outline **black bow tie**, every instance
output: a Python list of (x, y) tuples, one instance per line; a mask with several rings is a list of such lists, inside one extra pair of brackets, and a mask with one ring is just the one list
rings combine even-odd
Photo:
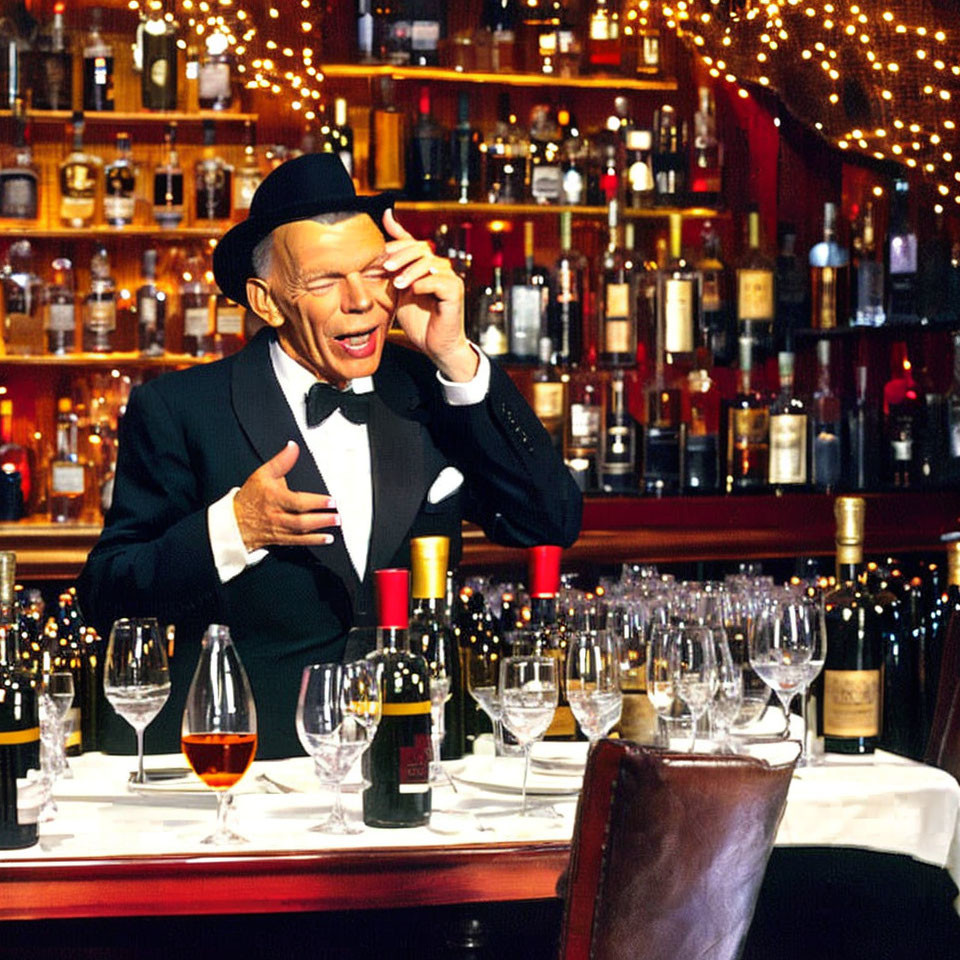
[(356, 424), (364, 424), (368, 421), (369, 411), (369, 394), (355, 394), (352, 390), (341, 391), (328, 384), (318, 382), (311, 387), (306, 397), (306, 408), (307, 426), (312, 427), (321, 423), (335, 411), (339, 409), (345, 418)]

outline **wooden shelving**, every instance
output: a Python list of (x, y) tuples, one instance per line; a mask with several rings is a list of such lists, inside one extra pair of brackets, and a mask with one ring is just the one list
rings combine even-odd
[(234, 223), (228, 222), (206, 226), (164, 228), (157, 225), (135, 225), (120, 227), (99, 224), (86, 228), (55, 227), (51, 228), (25, 226), (18, 222), (0, 221), (0, 236), (13, 237), (22, 236), (32, 240), (37, 239), (92, 240), (101, 241), (114, 239), (121, 240), (128, 238), (147, 238), (155, 240), (201, 239), (219, 237)]
[(186, 354), (168, 353), (157, 356), (144, 356), (136, 352), (84, 353), (84, 352), (57, 355), (51, 354), (22, 356), (8, 355), (0, 357), (0, 365), (22, 367), (58, 367), (62, 366), (107, 369), (118, 367), (135, 368), (176, 368), (202, 364), (219, 358), (214, 356), (208, 357), (198, 357)]
[[(576, 216), (601, 218), (607, 215), (607, 208), (603, 206), (539, 204), (535, 203), (509, 204), (477, 202), (461, 203), (454, 201), (400, 201), (395, 204), (398, 210), (427, 213), (451, 213), (491, 215), (507, 218), (515, 216), (554, 215), (564, 212), (569, 212)], [(653, 206), (642, 208), (629, 208), (622, 210), (622, 216), (629, 219), (664, 219), (674, 212), (686, 217), (712, 218), (729, 217), (729, 212), (703, 207), (675, 207)]]
[[(242, 123), (246, 121), (257, 122), (260, 116), (256, 113), (248, 113), (230, 110), (216, 111), (207, 110), (185, 111), (151, 111), (145, 109), (134, 111), (93, 111), (84, 113), (84, 123), (89, 126), (96, 124), (103, 125), (164, 124), (172, 122), (187, 124), (201, 124), (205, 120), (224, 122)], [(34, 110), (29, 113), (29, 122), (37, 124), (67, 124), (72, 118), (72, 112), (65, 110)], [(0, 110), (0, 118), (11, 118), (11, 110)]]

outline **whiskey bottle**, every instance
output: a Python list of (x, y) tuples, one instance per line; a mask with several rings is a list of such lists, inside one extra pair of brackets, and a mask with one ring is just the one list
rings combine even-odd
[(811, 449), (812, 453), (811, 480), (816, 489), (828, 493), (837, 490), (841, 482), (843, 462), (842, 455), (843, 424), (840, 399), (833, 389), (832, 376), (831, 341), (824, 339), (817, 342), (817, 385), (811, 402)]
[(572, 247), (572, 215), (568, 210), (560, 213), (560, 252), (554, 266), (551, 279), (548, 318), (548, 331), (557, 362), (563, 367), (576, 367), (581, 361), (583, 341), (586, 265), (585, 257)]
[(175, 228), (182, 222), (184, 211), (184, 182), (183, 173), (176, 148), (177, 123), (169, 123), (165, 129), (164, 140), (167, 154), (165, 160), (155, 168), (153, 179), (153, 215), (156, 222), (163, 228)]
[(177, 48), (176, 30), (172, 18), (167, 20), (162, 10), (152, 6), (147, 11), (146, 18), (138, 31), (141, 65), (141, 102), (143, 107), (150, 110), (172, 111), (177, 108), (178, 79)]
[(816, 329), (833, 329), (848, 321), (849, 254), (837, 241), (837, 209), (835, 204), (828, 202), (824, 206), (823, 240), (811, 247), (809, 256), (811, 283), (811, 326)]
[(618, 211), (618, 201), (612, 198), (608, 204), (608, 242), (601, 259), (599, 285), (599, 314), (598, 351), (600, 362), (606, 366), (617, 367), (631, 366), (635, 363), (637, 348), (636, 289), (632, 252), (622, 248)]
[(517, 270), (509, 291), (508, 332), (508, 343), (510, 358), (513, 362), (530, 363), (542, 358), (539, 344), (541, 337), (546, 337), (552, 354), (547, 321), (547, 311), (549, 303), (549, 278), (546, 271), (534, 263), (534, 222), (527, 219), (524, 223), (524, 265)]
[(90, 290), (84, 300), (83, 331), (83, 350), (89, 352), (110, 352), (113, 348), (113, 341), (116, 328), (117, 310), (116, 288), (114, 280), (111, 274), (108, 254), (105, 248), (99, 247), (92, 255), (90, 267)]
[(226, 35), (218, 30), (212, 30), (204, 39), (203, 51), (199, 62), (198, 73), (198, 101), (201, 109), (214, 110), (226, 110), (232, 105), (233, 99), (231, 80), (231, 68), (232, 56), (229, 51), (229, 43)]
[(808, 444), (808, 415), (806, 407), (802, 400), (794, 394), (794, 353), (782, 350), (778, 356), (780, 391), (770, 408), (769, 417), (769, 455), (768, 478), (770, 486), (777, 492), (801, 489), (807, 485), (809, 479), (807, 458)]
[(227, 164), (216, 154), (216, 132), (214, 120), (203, 120), (203, 149), (201, 157), (195, 165), (195, 220), (200, 221), (211, 221), (230, 219), (231, 209), (233, 167)]
[(721, 258), (720, 238), (711, 221), (704, 221), (702, 229), (702, 255), (696, 267), (702, 279), (701, 305), (702, 317), (699, 341), (709, 352), (715, 364), (728, 366), (734, 361), (736, 352), (736, 327), (735, 318), (730, 308), (728, 276), (727, 268)]
[(254, 127), (250, 120), (245, 120), (244, 125), (244, 157), (236, 172), (234, 187), (233, 209), (236, 214), (246, 215), (250, 208), (253, 196), (263, 178), (263, 174), (256, 151)]
[(349, 121), (347, 101), (342, 96), (334, 99), (334, 124), (331, 130), (331, 139), (334, 145), (334, 149), (349, 174), (354, 176), (354, 133)]
[(530, 146), (530, 157), (531, 195), (534, 202), (542, 204), (559, 203), (563, 200), (562, 140), (561, 129), (555, 117), (551, 117), (551, 107), (545, 104), (538, 104), (533, 107), (531, 117)]
[(35, 49), (24, 53), (24, 86), (32, 91), (31, 108), (35, 110), (71, 110), (73, 99), (73, 64), (66, 33), (64, 18), (65, 3), (58, 1), (53, 6), (53, 16), (48, 29), (38, 40)]
[(461, 91), (458, 96), (458, 122), (452, 136), (451, 181), (449, 195), (460, 203), (466, 203), (478, 199), (482, 190), (481, 155), (481, 133), (471, 124), (469, 94), (465, 91)]
[(136, 172), (131, 151), (130, 133), (123, 132), (116, 134), (116, 158), (105, 167), (104, 174), (105, 185), (103, 202), (104, 218), (110, 226), (123, 226), (131, 224), (134, 220), (136, 201)]
[(33, 271), (33, 255), (31, 243), (25, 239), (17, 239), (10, 245), (7, 261), (0, 274), (3, 296), (3, 349), (9, 355), (41, 355), (45, 349), (41, 311), (41, 280)]
[(112, 111), (114, 107), (114, 55), (112, 46), (102, 36), (102, 11), (98, 6), (90, 9), (90, 27), (83, 44), (83, 110), (88, 111)]
[(86, 152), (83, 145), (84, 120), (82, 112), (74, 112), (71, 123), (72, 129), (72, 150), (59, 166), (60, 200), (60, 218), (64, 225), (77, 228), (89, 227), (95, 219), (96, 194), (101, 164), (101, 159)]
[(601, 391), (595, 369), (571, 372), (568, 387), (569, 405), (566, 421), (565, 457), (569, 468), (582, 492), (593, 492), (599, 488), (598, 461), (603, 424), (603, 413)]
[(737, 301), (737, 321), (738, 337), (749, 337), (755, 342), (762, 356), (768, 356), (772, 350), (774, 338), (775, 276), (773, 263), (761, 250), (759, 211), (749, 210), (748, 215), (748, 250), (743, 261), (736, 271)]
[(909, 209), (909, 182), (904, 179), (895, 179), (891, 201), (890, 222), (887, 245), (888, 295), (887, 317), (891, 322), (914, 323), (918, 320), (917, 285), (918, 261), (918, 245), (916, 233), (910, 224)]
[(660, 344), (668, 363), (674, 363), (692, 358), (696, 343), (696, 333), (701, 327), (701, 311), (700, 302), (701, 278), (696, 269), (682, 254), (682, 219), (680, 213), (671, 213), (669, 219), (670, 257), (664, 268), (657, 275), (657, 318), (658, 330), (662, 338)]
[(859, 239), (858, 261), (856, 265), (856, 304), (851, 317), (851, 325), (872, 327), (881, 326), (886, 322), (883, 262), (877, 258), (873, 203), (868, 201), (864, 210)]
[(38, 213), (39, 173), (34, 161), (30, 143), (28, 122), (25, 116), (23, 99), (18, 97), (14, 100), (13, 109), (14, 132), (12, 148), (4, 150), (2, 165), (0, 169), (0, 217), (19, 220), (35, 220)]
[(727, 410), (727, 493), (746, 493), (763, 491), (766, 487), (769, 469), (769, 407), (762, 395), (752, 384), (753, 339), (742, 335), (739, 339), (740, 380), (738, 393)]
[(51, 263), (52, 277), (44, 292), (44, 329), (46, 333), (46, 348), (51, 354), (60, 355), (74, 352), (76, 339), (75, 288), (74, 274), (72, 261), (66, 258), (56, 258)]
[(158, 356), (164, 353), (165, 329), (168, 297), (166, 292), (156, 284), (157, 251), (153, 249), (144, 250), (141, 272), (141, 283), (136, 292), (136, 305), (138, 320), (138, 349), (143, 356)]
[(710, 375), (709, 365), (710, 353), (706, 347), (698, 347), (694, 367), (687, 375), (687, 388), (690, 410), (683, 450), (683, 493), (688, 494), (715, 494), (721, 491), (719, 462), (720, 394), (718, 385)]
[(63, 397), (58, 400), (57, 411), (55, 453), (50, 465), (49, 496), (50, 520), (59, 523), (77, 521), (81, 518), (86, 490), (86, 470), (80, 459), (78, 447), (78, 421), (70, 398)]
[(588, 36), (586, 54), (586, 65), (590, 72), (599, 73), (619, 73), (621, 68), (622, 44), (620, 25), (619, 5), (609, 0), (593, 0), (588, 23)]
[(699, 108), (694, 116), (693, 154), (690, 171), (690, 199), (693, 204), (700, 206), (715, 206), (720, 202), (722, 195), (722, 146), (717, 137), (716, 130), (716, 112), (713, 92), (709, 86), (699, 86), (698, 91)]
[(445, 192), (448, 180), (448, 134), (434, 119), (431, 109), (430, 89), (426, 84), (420, 87), (418, 103), (418, 114), (410, 140), (405, 195), (411, 199), (428, 201), (440, 199)]
[(531, 379), (532, 408), (548, 433), (552, 444), (558, 455), (563, 456), (565, 426), (564, 421), (566, 409), (566, 382), (553, 361), (551, 343), (547, 336), (540, 338), (539, 355), (540, 364), (534, 372)]
[(484, 179), (488, 203), (521, 203), (526, 197), (527, 169), (529, 145), (517, 125), (516, 116), (510, 112), (509, 94), (500, 93), (498, 104), (498, 120), (491, 134), (481, 147), (484, 161)]
[(611, 374), (602, 444), (600, 471), (600, 485), (603, 492), (612, 493), (637, 493), (636, 462), (636, 424), (629, 411), (626, 384), (623, 371), (618, 369)]
[(492, 269), (492, 283), (483, 290), (478, 313), (478, 328), (477, 343), (488, 356), (495, 358), (505, 356), (509, 350), (503, 275), (503, 245), (501, 233), (491, 229), (492, 253), (491, 259)]
[(405, 185), (405, 157), (406, 115), (398, 110), (394, 102), (394, 81), (389, 77), (381, 77), (380, 103), (372, 109), (370, 131), (371, 136), (369, 181), (374, 190), (403, 190)]
[(674, 106), (665, 104), (655, 112), (652, 164), (654, 179), (654, 202), (663, 205), (680, 205), (685, 197), (687, 186), (686, 122), (678, 120)]
[(212, 294), (210, 287), (206, 280), (203, 262), (199, 256), (192, 256), (187, 260), (186, 267), (182, 274), (179, 292), (179, 300), (183, 326), (183, 349), (185, 353), (195, 356), (206, 356), (214, 351), (213, 336), (214, 332)]

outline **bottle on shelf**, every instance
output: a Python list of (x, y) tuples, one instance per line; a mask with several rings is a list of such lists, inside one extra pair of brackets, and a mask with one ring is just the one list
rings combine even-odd
[(654, 202), (663, 205), (680, 205), (687, 189), (686, 123), (678, 119), (674, 107), (669, 104), (664, 104), (655, 112), (652, 163), (654, 178)]
[(19, 220), (36, 220), (38, 213), (39, 189), (39, 171), (34, 161), (29, 134), (29, 127), (22, 98), (16, 97), (12, 108), (14, 127), (13, 145), (4, 151), (0, 173), (0, 218)]
[(73, 62), (64, 19), (65, 3), (57, 1), (54, 5), (52, 18), (48, 27), (39, 38), (33, 49), (24, 52), (23, 84), (32, 92), (31, 108), (35, 110), (70, 110), (73, 104)]
[(605, 0), (593, 0), (588, 18), (588, 35), (586, 49), (586, 68), (590, 73), (620, 73), (623, 54), (620, 20), (619, 4)]
[(250, 120), (245, 120), (243, 137), (244, 147), (244, 154), (243, 159), (237, 169), (234, 181), (234, 188), (233, 209), (236, 214), (246, 215), (250, 208), (253, 196), (263, 178), (263, 174), (256, 151), (254, 126)]
[(93, 223), (96, 213), (96, 197), (101, 165), (101, 159), (85, 151), (83, 143), (84, 120), (82, 112), (74, 111), (71, 122), (72, 132), (72, 150), (59, 166), (60, 202), (60, 218), (64, 225), (76, 228), (88, 227)]
[(522, 30), (526, 36), (534, 35), (536, 39), (536, 55), (532, 55), (532, 44), (524, 43), (525, 52), (529, 51), (531, 56), (525, 57), (524, 63), (528, 72), (540, 72), (546, 75), (562, 78), (572, 78), (579, 75), (582, 56), (582, 46), (580, 32), (570, 15), (568, 0), (540, 1), (538, 13), (532, 13), (529, 0), (522, 14)]
[(669, 217), (669, 259), (663, 269), (658, 272), (656, 297), (657, 303), (657, 328), (662, 338), (660, 342), (668, 364), (688, 362), (692, 357), (696, 344), (696, 335), (702, 326), (700, 290), (702, 285), (702, 278), (694, 266), (682, 255), (682, 216), (678, 213), (671, 213)]
[(701, 326), (698, 340), (706, 348), (716, 364), (728, 366), (734, 361), (736, 352), (736, 331), (733, 314), (730, 308), (727, 269), (721, 257), (720, 237), (710, 220), (703, 222), (701, 234), (702, 244), (702, 253), (696, 268), (702, 278), (701, 297)]
[(887, 243), (887, 269), (888, 275), (887, 304), (887, 320), (894, 323), (916, 323), (918, 319), (917, 279), (918, 267), (918, 246), (917, 235), (910, 223), (909, 208), (909, 182), (904, 179), (895, 179), (891, 198), (890, 219)]
[(583, 328), (584, 316), (586, 264), (585, 258), (572, 245), (572, 215), (568, 210), (560, 213), (560, 251), (551, 276), (548, 328), (555, 356), (559, 365), (564, 368), (575, 367), (580, 363), (583, 349)]
[(562, 107), (558, 112), (558, 121), (560, 125), (562, 137), (561, 184), (561, 202), (570, 205), (578, 205), (583, 204), (587, 187), (587, 145), (569, 111)]
[(405, 62), (412, 66), (435, 66), (439, 64), (439, 52), (441, 41), (446, 37), (446, 3), (442, 0), (404, 0), (402, 14), (409, 22), (409, 44), (403, 44)]
[(509, 95), (501, 92), (498, 102), (498, 119), (490, 136), (481, 146), (484, 166), (484, 180), (488, 203), (520, 203), (526, 198), (527, 168), (529, 145), (510, 110)]
[(76, 340), (76, 322), (75, 283), (73, 265), (71, 259), (59, 257), (53, 260), (51, 265), (52, 275), (43, 292), (43, 326), (46, 336), (46, 348), (49, 353), (56, 355), (62, 355), (74, 352)]
[(216, 28), (206, 34), (203, 43), (203, 49), (199, 62), (197, 79), (198, 87), (198, 101), (201, 109), (212, 110), (228, 110), (234, 101), (231, 81), (232, 61), (227, 35)]
[(44, 352), (45, 344), (41, 307), (42, 282), (33, 269), (33, 250), (29, 240), (17, 239), (11, 245), (8, 251), (6, 263), (0, 272), (3, 298), (3, 333), (1, 349), (9, 355), (39, 355)]
[(338, 96), (334, 101), (334, 124), (331, 130), (331, 140), (334, 146), (334, 151), (338, 156), (349, 174), (354, 176), (354, 133), (349, 121), (347, 99)]
[(394, 81), (388, 77), (381, 77), (379, 103), (371, 110), (369, 183), (372, 188), (379, 191), (403, 190), (405, 185), (405, 163), (406, 115), (397, 109), (394, 100)]
[(855, 326), (875, 327), (884, 325), (886, 319), (883, 263), (877, 256), (873, 203), (869, 200), (865, 205), (859, 232), (856, 269), (855, 290), (856, 300), (855, 307), (851, 312), (851, 324)]
[(802, 263), (796, 252), (797, 229), (793, 223), (781, 222), (778, 226), (780, 245), (775, 264), (776, 317), (775, 344), (777, 348), (782, 348), (793, 342), (795, 332), (809, 326), (810, 308), (807, 290), (808, 280), (808, 268)]
[(161, 356), (164, 351), (166, 316), (168, 299), (166, 291), (160, 288), (156, 283), (157, 251), (151, 248), (144, 251), (141, 270), (141, 283), (136, 292), (136, 305), (138, 321), (138, 349), (143, 356)]
[(769, 407), (763, 395), (753, 387), (752, 376), (754, 345), (752, 337), (741, 335), (739, 339), (739, 389), (727, 412), (727, 480), (726, 487), (728, 493), (742, 493), (761, 492), (766, 489), (769, 470), (769, 440), (770, 436)]
[(677, 495), (681, 490), (682, 401), (680, 389), (673, 383), (669, 381), (663, 356), (659, 353), (654, 376), (646, 388), (646, 423), (642, 433), (642, 492), (646, 495), (658, 497)]
[(541, 336), (547, 337), (550, 353), (553, 349), (548, 336), (547, 312), (549, 304), (549, 277), (546, 271), (534, 263), (534, 224), (531, 219), (523, 222), (524, 239), (523, 243), (524, 263), (515, 273), (509, 292), (508, 327), (508, 345), (510, 358), (513, 362), (530, 363), (542, 358), (540, 346)]
[(844, 479), (845, 486), (852, 491), (873, 491), (879, 486), (880, 472), (881, 429), (878, 406), (868, 394), (869, 367), (861, 362), (855, 369), (855, 398), (846, 413), (845, 441), (847, 452), (847, 467)]
[(358, 63), (374, 63), (379, 57), (379, 51), (374, 42), (376, 21), (373, 7), (379, 7), (383, 5), (370, 0), (357, 0), (357, 30), (356, 39)]
[(104, 186), (103, 209), (105, 221), (112, 226), (124, 226), (133, 223), (136, 209), (136, 170), (132, 156), (130, 135), (126, 132), (116, 133), (116, 157), (104, 169)]
[(626, 381), (622, 370), (616, 369), (610, 377), (600, 462), (600, 488), (607, 493), (636, 493), (638, 488), (636, 470), (636, 424), (629, 411)]
[(495, 221), (491, 225), (492, 256), (491, 254), (492, 282), (484, 290), (480, 298), (478, 313), (477, 343), (487, 355), (494, 358), (503, 357), (508, 353), (509, 345), (507, 325), (507, 314), (503, 275), (503, 244), (501, 232), (492, 228), (496, 226), (502, 228), (503, 224)]
[(137, 34), (141, 67), (141, 104), (145, 109), (171, 111), (177, 108), (178, 82), (178, 61), (176, 29), (172, 17), (166, 20), (164, 8), (149, 5)]
[[(33, 503), (35, 464), (34, 452), (14, 441), (14, 431), (13, 400), (8, 396), (2, 396), (0, 400), (0, 469), (3, 473), (3, 484), (4, 494), (1, 499), (5, 506), (15, 508), (7, 511), (3, 519), (16, 520), (29, 511)], [(12, 489), (12, 501), (8, 494)]]
[(540, 363), (533, 373), (531, 379), (531, 407), (545, 428), (557, 453), (562, 457), (564, 445), (567, 382), (553, 361), (551, 341), (547, 336), (540, 337), (539, 356)]
[(209, 119), (203, 121), (203, 152), (195, 167), (195, 219), (199, 221), (208, 221), (230, 219), (231, 212), (233, 167), (225, 162), (216, 152), (216, 130), (214, 121)]
[(102, 9), (94, 6), (90, 11), (90, 27), (84, 39), (82, 51), (83, 67), (83, 111), (112, 111), (114, 107), (114, 54), (112, 46), (106, 41), (102, 33)]
[(626, 197), (627, 206), (635, 210), (652, 206), (654, 189), (654, 178), (652, 162), (652, 134), (650, 130), (635, 127), (627, 132), (625, 138)]
[(736, 268), (737, 304), (737, 323), (738, 337), (750, 337), (761, 356), (768, 356), (772, 350), (774, 340), (775, 298), (775, 265), (762, 251), (761, 244), (759, 211), (753, 209), (748, 212), (747, 223), (748, 249), (741, 264)]
[(830, 340), (822, 339), (817, 342), (817, 382), (810, 407), (811, 425), (811, 482), (817, 490), (829, 493), (836, 491), (842, 482), (843, 466), (843, 424), (841, 399), (833, 389), (833, 366)]
[(537, 104), (531, 110), (530, 148), (530, 193), (534, 202), (542, 204), (560, 203), (563, 199), (562, 138), (561, 128), (548, 104)]
[(794, 392), (794, 377), (795, 355), (790, 351), (781, 351), (778, 355), (780, 390), (779, 394), (770, 406), (769, 419), (769, 446), (768, 483), (777, 492), (796, 490), (806, 487), (809, 481), (808, 461), (809, 431), (809, 417), (806, 405)]
[(460, 203), (466, 203), (479, 199), (482, 187), (481, 154), (480, 150), (481, 133), (471, 125), (469, 94), (465, 91), (461, 91), (458, 96), (458, 122), (452, 134), (449, 195)]
[(179, 289), (179, 301), (183, 324), (183, 352), (193, 356), (207, 356), (214, 352), (214, 332), (212, 300), (213, 295), (206, 278), (203, 261), (199, 256), (194, 254), (188, 257), (181, 278)]
[(184, 213), (184, 177), (176, 147), (177, 127), (176, 122), (166, 125), (164, 136), (166, 155), (164, 161), (155, 168), (153, 178), (153, 215), (156, 222), (163, 228), (176, 228), (181, 223)]
[(637, 298), (632, 251), (624, 249), (621, 238), (618, 202), (614, 197), (608, 201), (608, 241), (600, 262), (598, 310), (598, 352), (600, 363), (610, 367), (630, 367), (636, 362), (637, 346)]
[(117, 295), (115, 282), (111, 274), (109, 256), (105, 247), (98, 247), (91, 256), (90, 273), (90, 289), (84, 300), (83, 323), (83, 350), (89, 352), (109, 352), (114, 349), (114, 339), (117, 323)]
[(57, 523), (78, 522), (82, 517), (86, 493), (87, 471), (79, 456), (78, 435), (78, 419), (69, 397), (63, 397), (58, 400), (57, 409), (55, 452), (50, 464), (49, 493), (50, 520)]
[(828, 201), (824, 206), (823, 239), (812, 247), (809, 256), (811, 283), (811, 326), (815, 329), (833, 329), (847, 322), (848, 317), (849, 263), (849, 252), (837, 242), (837, 206)]
[(4, 551), (0, 556), (0, 849), (25, 848), (37, 843), (39, 811), (43, 801), (40, 768), (40, 726), (36, 682), (21, 670), (18, 661), (18, 610), (15, 590), (16, 554)]
[(418, 113), (410, 141), (405, 193), (408, 199), (430, 201), (442, 198), (446, 190), (449, 177), (448, 152), (449, 134), (435, 120), (432, 113), (430, 87), (425, 84), (420, 87), (418, 102)]
[[(244, 334), (245, 308), (229, 298), (217, 288), (214, 295), (214, 352), (219, 356), (227, 356), (237, 352), (244, 344)], [(213, 277), (208, 273), (207, 278), (207, 283), (213, 285)]]
[(890, 378), (883, 387), (884, 449), (884, 485), (898, 489), (913, 487), (919, 484), (918, 454), (923, 426), (923, 406), (904, 342), (898, 342), (891, 345), (890, 364)]
[(720, 443), (720, 392), (717, 383), (710, 375), (710, 351), (701, 345), (697, 350), (693, 369), (687, 375), (687, 388), (690, 411), (683, 446), (683, 492), (687, 494), (716, 494), (721, 492), (719, 461)]
[(411, 650), (408, 632), (409, 574), (407, 570), (376, 570), (378, 622), (376, 651), (370, 656), (381, 664), (382, 717), (365, 758), (368, 787), (363, 793), (363, 817), (365, 825), (380, 827), (409, 827), (423, 825), (429, 820), (431, 805), (429, 770), (432, 755), (429, 677), (428, 667), (421, 653)]
[(601, 387), (595, 369), (577, 371), (571, 375), (568, 385), (569, 406), (566, 418), (565, 458), (571, 472), (582, 492), (593, 492), (599, 488), (598, 460), (603, 428), (603, 413)]
[(694, 116), (693, 152), (691, 161), (689, 182), (690, 200), (694, 205), (712, 207), (717, 205), (722, 197), (722, 180), (723, 160), (722, 145), (716, 135), (716, 110), (713, 92), (709, 86), (701, 85), (698, 89), (698, 109)]
[(849, 754), (866, 754), (874, 752), (880, 732), (882, 655), (876, 606), (863, 581), (863, 553), (865, 501), (858, 497), (837, 497), (834, 511), (837, 525), (836, 548), (836, 588), (824, 596), (824, 621), (827, 639), (827, 653), (822, 675), (818, 726), (823, 731), (825, 751)]

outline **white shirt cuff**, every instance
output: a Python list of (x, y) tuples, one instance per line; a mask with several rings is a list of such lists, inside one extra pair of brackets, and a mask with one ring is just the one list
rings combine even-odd
[(256, 564), (266, 556), (268, 551), (263, 547), (250, 552), (245, 547), (234, 510), (233, 501), (240, 487), (234, 487), (222, 498), (209, 506), (207, 513), (208, 533), (215, 564), (221, 583), (226, 583), (251, 566)]
[(491, 372), (489, 358), (474, 344), (470, 341), (470, 346), (478, 356), (479, 364), (475, 376), (468, 382), (456, 382), (448, 380), (437, 370), (437, 376), (443, 388), (446, 401), (450, 406), (463, 406), (476, 404), (482, 402), (486, 397), (489, 390)]

